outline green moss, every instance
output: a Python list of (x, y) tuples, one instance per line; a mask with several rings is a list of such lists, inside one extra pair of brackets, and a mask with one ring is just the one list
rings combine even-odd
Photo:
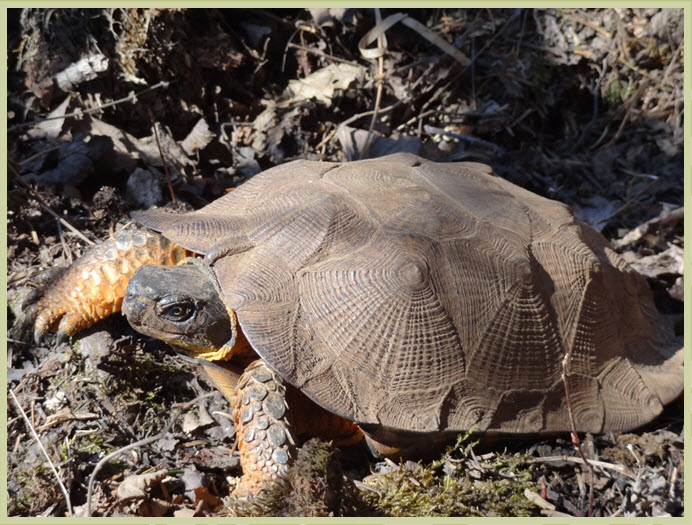
[(22, 463), (23, 466), (16, 470), (9, 476), (8, 481), (20, 488), (12, 497), (8, 498), (8, 516), (35, 516), (53, 502), (62, 500), (62, 496), (51, 470), (39, 461), (29, 464)]
[(95, 453), (104, 452), (103, 448), (104, 446), (104, 439), (102, 435), (98, 434), (91, 434), (84, 436), (80, 439), (77, 451), (79, 453)]
[(268, 488), (250, 502), (231, 502), (227, 510), (234, 516), (493, 516), (539, 516), (539, 509), (524, 497), (526, 487), (534, 491), (539, 489), (531, 480), (531, 467), (526, 465), (523, 455), (504, 455), (495, 457), (493, 464), (485, 467), (485, 474), (479, 479), (471, 479), (469, 472), (474, 461), (472, 451), (477, 444), (472, 432), (465, 433), (437, 460), (427, 463), (420, 462), (409, 468), (410, 462), (393, 472), (368, 476), (364, 481), (366, 488), (358, 488), (344, 477), (336, 453), (329, 445), (313, 439), (300, 448), (286, 481), (279, 482)]
[(472, 433), (460, 435), (456, 444), (448, 449), (441, 458), (430, 463), (419, 462), (412, 469), (401, 466), (397, 471), (366, 478), (366, 483), (377, 491), (368, 494), (369, 501), (385, 514), (391, 516), (537, 516), (539, 509), (525, 498), (523, 491), (527, 488), (535, 491), (537, 487), (531, 480), (530, 467), (524, 466), (522, 455), (498, 456), (491, 468), (483, 468), (479, 479), (470, 478), (469, 471), (475, 463), (470, 452), (477, 443), (470, 440)]
[(617, 108), (633, 94), (633, 86), (621, 80), (617, 79), (608, 84), (604, 96), (605, 100), (610, 107)]
[(290, 516), (315, 517), (340, 516), (374, 516), (381, 515), (380, 511), (366, 500), (361, 492), (344, 476), (339, 459), (339, 452), (329, 444), (317, 439), (310, 439), (297, 451), (296, 460), (290, 467), (287, 478), (268, 487), (251, 501), (234, 501), (227, 509), (234, 516)]

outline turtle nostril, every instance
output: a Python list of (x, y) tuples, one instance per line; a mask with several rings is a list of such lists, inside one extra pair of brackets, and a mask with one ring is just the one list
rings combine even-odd
[(122, 305), (122, 313), (127, 317), (131, 319), (135, 317), (140, 315), (145, 306), (142, 301), (137, 299), (137, 295), (135, 292), (128, 290), (125, 295)]
[(142, 315), (146, 309), (146, 305), (144, 301), (138, 300), (133, 296), (132, 296), (130, 301), (126, 303), (123, 303), (122, 313), (127, 317), (128, 321), (137, 321)]

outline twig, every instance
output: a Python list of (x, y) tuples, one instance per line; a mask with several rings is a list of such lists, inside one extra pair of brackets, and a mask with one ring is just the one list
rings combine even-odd
[(630, 64), (623, 56), (619, 55), (618, 54), (617, 59), (618, 61), (633, 71), (649, 79), (651, 79), (652, 78), (650, 74), (636, 66), (637, 65)]
[[(363, 118), (374, 114), (374, 110), (369, 110), (364, 112), (354, 115), (342, 122), (331, 131), (315, 148), (316, 150), (331, 140), (336, 133), (339, 128), (343, 126), (346, 126), (361, 118)], [(387, 107), (379, 109), (380, 114), (391, 111), (392, 110), (408, 100), (408, 98), (398, 101)]]
[(602, 147), (607, 148), (611, 146), (612, 144), (618, 140), (625, 126), (629, 119), (631, 113), (635, 105), (639, 100), (648, 86), (648, 82), (643, 82), (639, 89), (630, 98), (626, 103), (627, 107), (625, 115), (622, 120), (613, 138)]
[(673, 67), (676, 63), (678, 57), (683, 48), (683, 42), (681, 41), (679, 45), (675, 51), (667, 67), (660, 84), (663, 85), (666, 83), (667, 78), (671, 72)]
[(165, 435), (172, 427), (182, 413), (184, 409), (196, 403), (200, 400), (215, 394), (209, 393), (198, 397), (188, 402), (178, 405), (178, 410), (174, 411), (169, 422), (158, 434), (138, 441), (116, 450), (100, 460), (95, 467), (89, 479), (88, 485), (87, 500), (86, 517), (91, 517), (91, 506), (93, 491), (93, 487), (96, 476), (100, 470), (104, 465), (115, 457), (129, 450), (146, 445), (164, 437)]
[(581, 18), (570, 13), (565, 13), (564, 16), (569, 19), (575, 22), (584, 26), (592, 29), (600, 33), (608, 39), (612, 39), (613, 35), (609, 32), (597, 24), (587, 20)]
[(564, 384), (567, 408), (572, 430), (571, 436), (572, 442), (588, 470), (590, 474), (589, 493), (589, 500), (588, 517), (592, 517), (593, 513), (594, 482), (595, 474), (591, 464), (584, 455), (578, 435), (570, 395), (570, 391), (567, 377), (569, 373), (568, 371), (571, 355), (567, 352), (562, 362), (562, 372), (561, 376)]
[[(360, 153), (360, 158), (366, 158), (372, 141), (374, 127), (378, 117), (378, 113), (381, 101), (384, 80), (383, 55), (387, 47), (387, 41), (384, 31), (377, 37), (378, 47), (383, 50), (378, 59), (378, 73), (376, 77), (377, 85), (377, 89), (375, 103), (372, 116), (365, 143)], [(381, 16), (379, 8), (375, 8), (376, 23), (378, 26), (381, 22)]]
[(284, 49), (282, 60), (281, 72), (284, 73), (285, 69), (286, 60), (288, 52), (289, 46), (291, 42), (295, 36), (300, 30), (299, 26), (298, 28), (297, 26), (288, 39), (288, 42)]
[(159, 139), (157, 123), (151, 110), (148, 110), (149, 116), (153, 126), (155, 138), (159, 152), (162, 163), (162, 165), (170, 194), (172, 202), (175, 203), (176, 201), (175, 196), (172, 185), (167, 163), (161, 147), (160, 141)]
[(55, 147), (50, 147), (39, 152), (27, 158), (20, 162), (18, 162), (19, 166), (24, 166), (40, 156), (45, 155), (53, 151), (59, 150), (61, 146), (53, 146)]
[(555, 505), (547, 501), (538, 494), (527, 488), (524, 491), (524, 496), (531, 502), (535, 505), (540, 507), (545, 510), (553, 511), (557, 510), (556, 509)]
[(15, 404), (22, 416), (43, 454), (46, 458), (64, 496), (70, 516), (73, 516), (73, 511), (69, 495), (66, 488), (61, 480), (59, 475), (51, 459), (43, 445), (39, 437), (25, 412), (22, 408), (15, 395), (13, 390), (10, 389), (9, 392)]
[[(583, 463), (583, 460), (579, 457), (573, 456), (559, 455), (557, 456), (549, 456), (532, 458), (526, 462), (529, 463), (549, 463), (558, 462), (579, 463)], [(596, 467), (615, 471), (632, 479), (636, 477), (628, 468), (619, 465), (598, 460), (590, 460), (591, 464)]]
[(384, 496), (382, 492), (356, 479), (355, 479), (353, 480), (352, 480), (355, 486), (360, 489), (363, 490), (369, 491), (374, 493), (381, 497)]
[(89, 245), (94, 245), (95, 243), (89, 239), (81, 232), (51, 209), (39, 195), (35, 194), (31, 187), (15, 169), (9, 162), (8, 167), (14, 179), (20, 183), (28, 194), (38, 202), (42, 209), (48, 213), (61, 223), (64, 226), (74, 233), (81, 239)]
[(312, 54), (334, 61), (354, 66), (355, 67), (365, 68), (364, 66), (356, 62), (351, 61), (325, 53), (323, 51), (313, 48), (308, 47), (293, 43), (289, 43), (287, 47), (296, 49)]
[(92, 108), (81, 110), (82, 109), (60, 116), (52, 117), (48, 117), (34, 121), (18, 124), (8, 129), (8, 132), (12, 132), (16, 130), (32, 127), (38, 124), (46, 121), (83, 116), (116, 105), (126, 102), (136, 102), (138, 97), (149, 92), (162, 87), (167, 87), (171, 83), (168, 81), (162, 81), (135, 94), (134, 91), (127, 96)]

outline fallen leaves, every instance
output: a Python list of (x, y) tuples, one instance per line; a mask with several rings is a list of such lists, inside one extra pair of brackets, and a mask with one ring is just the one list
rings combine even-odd
[(152, 486), (161, 483), (168, 475), (168, 470), (159, 470), (157, 471), (136, 475), (127, 476), (118, 486), (116, 492), (119, 504), (135, 499), (149, 498), (149, 491)]

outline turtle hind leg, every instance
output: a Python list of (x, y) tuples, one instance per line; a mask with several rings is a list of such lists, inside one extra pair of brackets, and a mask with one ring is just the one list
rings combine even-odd
[(243, 474), (233, 492), (233, 497), (244, 498), (256, 495), (266, 486), (286, 476), (290, 462), (295, 455), (296, 447), (291, 416), (286, 401), (286, 386), (283, 380), (261, 360), (257, 360), (248, 366), (238, 381), (236, 390), (232, 400), (233, 416), (236, 427), (236, 437)]
[(154, 232), (141, 229), (127, 229), (117, 232), (115, 236), (93, 247), (77, 260), (57, 279), (48, 286), (42, 298), (29, 308), (26, 321), (34, 323), (36, 338), (44, 333), (57, 331), (63, 339), (89, 327), (98, 321), (120, 310), (128, 282), (138, 268), (146, 264), (176, 264), (188, 255), (187, 251)]
[(287, 391), (287, 401), (292, 410), (292, 416), (296, 431), (296, 435), (301, 436), (318, 437), (325, 441), (331, 441), (336, 447), (354, 446), (363, 441), (364, 435), (360, 427), (355, 423), (328, 411), (318, 405), (295, 387), (289, 387)]

